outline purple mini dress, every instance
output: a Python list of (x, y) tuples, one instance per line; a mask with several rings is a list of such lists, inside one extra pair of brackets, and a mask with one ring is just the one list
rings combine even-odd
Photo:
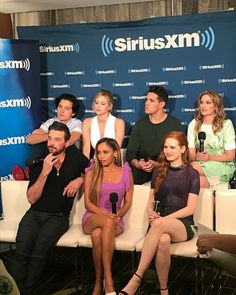
[[(99, 207), (111, 212), (112, 208), (110, 200), (110, 195), (112, 192), (116, 192), (118, 194), (117, 211), (119, 210), (123, 202), (125, 194), (130, 188), (130, 174), (131, 170), (128, 163), (126, 162), (122, 168), (122, 172), (121, 179), (119, 182), (114, 183), (102, 182), (101, 187), (100, 200)], [(82, 219), (82, 227), (84, 227), (84, 224), (88, 218), (94, 214), (88, 210), (87, 209)], [(123, 218), (120, 218), (119, 224), (123, 232), (124, 228), (124, 223)], [(92, 170), (92, 164), (86, 171)]]

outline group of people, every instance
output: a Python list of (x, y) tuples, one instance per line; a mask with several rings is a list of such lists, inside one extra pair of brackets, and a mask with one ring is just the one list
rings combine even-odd
[[(147, 210), (150, 226), (145, 239), (139, 264), (135, 273), (127, 285), (119, 294), (134, 295), (139, 287), (144, 273), (154, 257), (161, 295), (168, 294), (168, 278), (170, 263), (170, 242), (181, 242), (191, 239), (193, 235), (191, 227), (200, 187), (210, 187), (213, 176), (218, 176), (219, 182), (228, 180), (234, 172), (235, 135), (232, 123), (225, 115), (221, 96), (213, 91), (203, 92), (198, 99), (198, 106), (194, 120), (189, 124), (187, 137), (182, 129), (181, 122), (163, 111), (168, 99), (168, 92), (161, 86), (151, 86), (148, 91), (145, 103), (145, 118), (139, 120), (132, 129), (127, 148), (126, 156), (127, 162), (122, 167), (121, 148), (125, 132), (125, 124), (123, 120), (112, 116), (113, 97), (110, 91), (103, 90), (94, 95), (93, 106), (96, 117), (84, 119), (83, 128), (81, 121), (75, 118), (78, 110), (78, 102), (72, 94), (63, 94), (56, 99), (57, 117), (44, 123), (28, 137), (27, 142), (33, 146), (48, 141), (44, 161), (30, 167), (30, 179), (27, 196), (31, 206), (20, 222), (16, 240), (16, 252), (9, 271), (25, 294), (32, 294), (43, 270), (48, 252), (68, 228), (68, 218), (76, 192), (84, 185), (85, 212), (82, 222), (82, 228), (86, 234), (90, 234), (93, 246), (92, 250), (96, 276), (93, 295), (101, 294), (104, 289), (106, 295), (116, 295), (115, 288), (112, 276), (112, 259), (115, 246), (115, 237), (125, 231), (124, 216), (132, 206), (133, 185), (151, 181), (151, 188)], [(202, 130), (206, 135), (204, 151), (199, 151), (198, 134)], [(110, 196), (115, 191), (117, 195), (117, 211), (113, 212)], [(154, 208), (154, 201), (159, 201), (158, 213)]]
[[(216, 91), (205, 91), (199, 95), (197, 102), (197, 107), (194, 119), (189, 124), (187, 131), (187, 136), (191, 157), (193, 167), (199, 171), (201, 187), (207, 187), (223, 182), (227, 182), (234, 172), (235, 144), (235, 131), (231, 120), (226, 118), (222, 97)], [(112, 93), (108, 90), (101, 90), (95, 96), (93, 100), (93, 109), (96, 115), (94, 117), (86, 118), (83, 123), (76, 117), (79, 107), (79, 103), (74, 95), (66, 93), (61, 95), (55, 99), (55, 104), (57, 112), (57, 116), (46, 121), (27, 138), (27, 142), (32, 146), (32, 158), (36, 158), (42, 156), (42, 146), (47, 153), (46, 144), (49, 126), (55, 121), (63, 123), (67, 125), (71, 133), (70, 145), (75, 144), (83, 153), (89, 159), (93, 158), (96, 144), (99, 139), (105, 137), (116, 139), (119, 147), (122, 147), (125, 131), (125, 123), (123, 119), (115, 117), (112, 113), (114, 101)], [(133, 127), (129, 139), (126, 154), (126, 158), (132, 170), (135, 184), (142, 184), (151, 180), (152, 172), (156, 165), (163, 137), (170, 131), (184, 131), (180, 121), (165, 112), (164, 109), (168, 101), (168, 94), (164, 87), (160, 86), (151, 86), (148, 91), (145, 103), (145, 117), (137, 121)], [(200, 141), (198, 139), (199, 132), (205, 133), (204, 146), (204, 151), (199, 150)]]

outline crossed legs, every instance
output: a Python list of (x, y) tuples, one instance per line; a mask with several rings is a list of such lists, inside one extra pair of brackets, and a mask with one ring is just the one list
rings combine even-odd
[(155, 265), (157, 274), (159, 281), (161, 293), (163, 295), (168, 295), (168, 279), (170, 264), (170, 245), (171, 241), (175, 242), (179, 242), (187, 240), (187, 235), (185, 227), (181, 221), (174, 218), (167, 218), (162, 218), (156, 219), (145, 238), (141, 254), (141, 258), (136, 272), (137, 275), (134, 275), (126, 286), (122, 291), (124, 291), (129, 295), (134, 295), (136, 292), (141, 282), (140, 278), (137, 276), (143, 277), (144, 273), (149, 266), (153, 258), (155, 257)]
[(104, 283), (105, 293), (114, 292), (114, 285), (112, 277), (112, 273), (111, 269), (112, 263), (112, 259), (115, 247), (115, 236), (119, 235), (122, 231), (119, 225), (115, 223), (113, 219), (106, 215), (96, 214), (92, 216), (85, 222), (84, 229), (86, 233), (91, 234), (91, 236), (93, 247), (93, 257), (95, 268), (96, 275), (95, 286), (92, 295), (100, 295), (102, 290), (102, 283), (104, 277)]

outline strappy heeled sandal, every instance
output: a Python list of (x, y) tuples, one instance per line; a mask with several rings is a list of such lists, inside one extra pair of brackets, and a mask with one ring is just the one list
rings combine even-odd
[[(142, 278), (139, 274), (135, 273), (133, 274), (138, 277), (140, 280), (140, 284), (136, 290), (135, 290), (134, 294), (137, 292), (141, 285), (142, 279)], [(127, 295), (129, 295), (126, 291), (122, 290), (118, 293), (120, 294)]]

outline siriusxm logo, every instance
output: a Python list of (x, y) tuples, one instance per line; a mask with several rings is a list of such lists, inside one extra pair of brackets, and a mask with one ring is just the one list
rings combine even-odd
[(145, 100), (146, 99), (146, 95), (144, 96), (129, 96), (129, 99), (132, 100)]
[(214, 64), (212, 65), (199, 65), (199, 70), (209, 70), (220, 69), (224, 69), (224, 64)]
[(157, 85), (162, 86), (167, 85), (170, 83), (167, 81), (160, 81), (156, 82), (152, 81), (146, 81), (146, 84), (145, 82), (146, 86), (152, 86)]
[(0, 139), (0, 146), (13, 145), (21, 144), (25, 144), (26, 142), (26, 136), (19, 136), (15, 137), (10, 137), (2, 139)]
[(119, 83), (115, 82), (117, 83), (112, 83), (112, 86), (115, 87), (134, 87), (134, 82), (129, 82)]
[(197, 80), (181, 80), (181, 85), (185, 85), (198, 84), (205, 84), (205, 79), (199, 79)]
[(7, 174), (9, 175), (1, 176), (0, 178), (0, 182), (8, 180), (13, 180), (13, 178), (12, 174)]
[(116, 74), (117, 72), (117, 70), (116, 69), (112, 69), (110, 70), (95, 70), (95, 74), (98, 75), (105, 75)]
[(221, 83), (236, 83), (236, 78), (219, 78), (218, 81), (219, 85)]
[(186, 71), (186, 66), (181, 66), (177, 67), (163, 67), (162, 70), (163, 72), (167, 72), (182, 71)]
[(93, 83), (91, 84), (81, 84), (81, 88), (101, 88), (101, 83)]
[(211, 26), (203, 32), (198, 31), (198, 32), (180, 34), (166, 35), (159, 37), (155, 38), (145, 38), (142, 36), (140, 36), (136, 39), (132, 39), (131, 37), (123, 38), (118, 38), (114, 40), (107, 36), (108, 35), (103, 35), (101, 43), (102, 54), (106, 57), (110, 54), (115, 51), (119, 53), (123, 52), (132, 51), (138, 51), (155, 50), (175, 48), (192, 47), (198, 47), (203, 46), (209, 50), (212, 50), (215, 42), (215, 34)]
[(28, 95), (28, 97), (19, 99), (9, 99), (1, 101), (0, 102), (0, 108), (10, 108), (21, 107), (25, 107), (29, 109), (31, 108), (31, 99)]
[(54, 72), (41, 72), (40, 75), (43, 76), (54, 76)]
[(41, 100), (44, 101), (54, 101), (55, 99), (55, 97), (41, 97)]
[(182, 108), (181, 111), (184, 112), (195, 112), (196, 110), (196, 108)]
[(85, 109), (85, 113), (95, 113), (94, 110), (90, 109)]
[(87, 97), (86, 99), (86, 96), (79, 96), (78, 95), (77, 100), (82, 101), (86, 101)]
[(72, 76), (81, 75), (85, 75), (85, 71), (73, 71), (75, 72), (70, 71), (66, 71), (64, 72), (65, 76)]
[(4, 61), (0, 61), (0, 69), (25, 69), (27, 71), (31, 70), (30, 69), (30, 61), (27, 57), (25, 60), (12, 60)]
[(54, 46), (48, 45), (50, 46), (39, 46), (39, 49), (40, 53), (48, 53), (69, 52), (73, 52), (79, 53), (80, 51), (80, 46), (78, 42), (74, 44), (69, 44)]
[(51, 88), (55, 89), (58, 88), (70, 88), (70, 84), (51, 84)]
[(224, 110), (227, 111), (236, 111), (236, 107), (225, 107)]
[(151, 72), (150, 68), (140, 68), (142, 69), (130, 68), (132, 69), (128, 69), (128, 73), (130, 74), (137, 73), (144, 73)]
[(170, 95), (169, 94), (169, 98), (176, 99), (186, 98), (188, 96), (185, 94), (178, 94), (172, 95), (174, 94)]
[(135, 113), (135, 109), (114, 109), (114, 113)]

